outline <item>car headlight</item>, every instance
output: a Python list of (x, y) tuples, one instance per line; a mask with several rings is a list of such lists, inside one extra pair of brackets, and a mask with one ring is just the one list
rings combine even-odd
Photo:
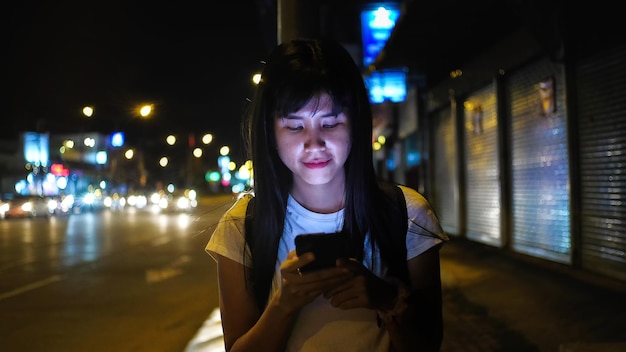
[(51, 212), (52, 211), (56, 210), (58, 206), (58, 202), (56, 200), (52, 199), (48, 201), (48, 208)]
[(61, 202), (63, 208), (70, 208), (72, 207), (74, 203), (74, 199), (73, 195), (69, 195), (65, 197), (64, 197)]
[(177, 201), (177, 207), (180, 209), (185, 209), (189, 208), (189, 203), (190, 205), (189, 199), (188, 199), (185, 197), (180, 197)]
[(33, 210), (33, 206), (32, 202), (25, 202), (21, 207), (22, 210), (26, 212), (31, 212)]
[(94, 193), (93, 195), (92, 193), (87, 193), (83, 198), (83, 203), (87, 205), (91, 205), (94, 203), (95, 199)]

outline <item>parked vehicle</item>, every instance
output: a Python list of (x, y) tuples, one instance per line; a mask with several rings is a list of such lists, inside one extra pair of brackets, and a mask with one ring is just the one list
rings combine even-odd
[(16, 194), (8, 196), (3, 202), (2, 208), (4, 218), (35, 217), (49, 217), (53, 215), (56, 208), (56, 202), (52, 199), (48, 197), (36, 195), (22, 195)]
[(8, 211), (9, 207), (9, 206), (8, 202), (7, 202), (2, 199), (0, 199), (0, 219), (4, 219), (6, 211)]

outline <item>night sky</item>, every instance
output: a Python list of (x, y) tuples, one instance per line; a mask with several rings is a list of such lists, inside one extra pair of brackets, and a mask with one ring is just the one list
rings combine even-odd
[[(238, 143), (242, 110), (253, 89), (251, 75), (259, 70), (275, 36), (270, 24), (263, 20), (262, 12), (255, 0), (210, 2), (184, 1), (169, 2), (111, 0), (107, 1), (32, 1), (3, 6), (1, 11), (3, 52), (1, 60), (2, 78), (2, 117), (4, 127), (0, 133), (0, 138), (24, 131), (67, 132), (94, 130), (109, 133), (117, 129), (137, 130), (145, 137), (169, 130), (176, 132), (210, 132), (225, 143)], [(141, 103), (153, 103), (155, 108), (153, 119), (146, 121), (137, 119), (131, 111)], [(90, 121), (80, 114), (83, 105), (93, 105), (97, 111)]]

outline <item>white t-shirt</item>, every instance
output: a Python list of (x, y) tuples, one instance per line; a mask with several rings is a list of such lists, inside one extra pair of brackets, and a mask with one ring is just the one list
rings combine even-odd
[[(375, 310), (357, 309), (343, 310), (332, 307), (328, 301), (321, 296), (301, 309), (287, 344), (286, 351), (359, 351), (376, 351), (385, 352), (389, 351), (390, 341), (385, 328), (378, 328)], [(286, 259), (288, 253), (295, 249), (294, 239), (296, 235), (307, 233), (331, 233), (341, 230), (343, 226), (343, 210), (329, 214), (321, 214), (308, 211), (289, 195), (283, 236), (280, 241), (275, 275), (273, 279), (271, 297), (280, 286), (280, 263)], [(407, 260), (415, 257), (447, 239), (426, 199), (416, 191), (410, 188), (400, 186), (404, 194), (407, 205), (408, 218), (407, 247)], [(206, 251), (212, 256), (216, 253), (242, 264), (242, 252), (245, 245), (244, 234), (244, 221), (247, 205), (251, 196), (244, 196), (239, 199), (222, 217), (206, 247)], [(372, 270), (369, 242), (369, 235), (366, 239), (363, 265)], [(424, 236), (420, 225), (436, 236)], [(383, 276), (383, 270), (376, 270), (375, 275)]]

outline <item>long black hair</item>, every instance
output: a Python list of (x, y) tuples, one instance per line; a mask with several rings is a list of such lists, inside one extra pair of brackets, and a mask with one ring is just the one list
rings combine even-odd
[[(385, 201), (377, 181), (373, 164), (372, 137), (372, 113), (361, 71), (350, 54), (340, 43), (323, 39), (296, 39), (281, 44), (272, 51), (266, 61), (262, 74), (243, 127), (248, 155), (252, 159), (255, 201), (251, 212), (250, 229), (244, 236), (251, 251), (252, 263), (248, 263), (248, 280), (251, 284), (261, 311), (266, 305), (276, 267), (278, 248), (284, 225), (288, 195), (293, 183), (291, 171), (283, 164), (277, 151), (274, 127), (275, 119), (298, 110), (311, 100), (328, 93), (333, 102), (334, 109), (346, 113), (350, 122), (351, 151), (344, 166), (345, 174), (345, 192), (344, 229), (351, 237), (352, 256), (362, 261), (365, 234), (369, 231), (372, 238), (372, 245), (378, 245), (384, 263), (389, 264), (398, 253), (391, 253), (392, 246), (389, 237), (384, 235), (388, 219), (380, 214), (376, 207)], [(401, 263), (405, 263), (406, 255)]]

